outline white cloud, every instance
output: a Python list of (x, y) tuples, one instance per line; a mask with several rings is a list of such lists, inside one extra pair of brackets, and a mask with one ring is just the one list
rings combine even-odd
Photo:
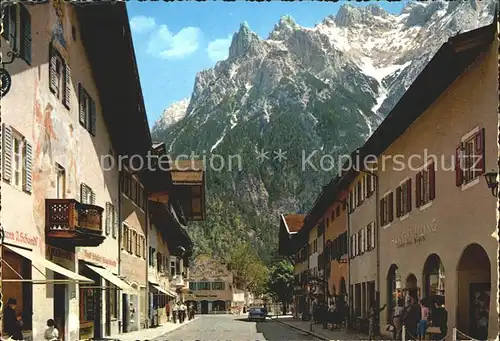
[(214, 40), (209, 43), (207, 48), (207, 52), (210, 59), (215, 62), (221, 60), (223, 60), (227, 58), (229, 53), (229, 49), (232, 39), (232, 35), (229, 35), (227, 38), (219, 39)]
[(148, 53), (159, 58), (166, 59), (182, 58), (194, 53), (199, 47), (199, 42), (202, 37), (202, 33), (200, 29), (196, 27), (186, 27), (182, 29), (176, 34), (171, 33), (166, 25), (160, 25), (151, 35), (149, 39), (147, 50)]
[(153, 17), (139, 16), (135, 16), (130, 20), (130, 24), (131, 30), (137, 33), (143, 33), (148, 32), (152, 30), (156, 27), (156, 22), (154, 18)]

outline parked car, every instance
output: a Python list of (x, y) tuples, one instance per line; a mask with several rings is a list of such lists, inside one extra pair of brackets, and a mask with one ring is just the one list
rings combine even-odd
[(248, 312), (248, 319), (249, 321), (256, 320), (260, 320), (265, 321), (267, 313), (265, 309), (261, 308), (250, 308)]

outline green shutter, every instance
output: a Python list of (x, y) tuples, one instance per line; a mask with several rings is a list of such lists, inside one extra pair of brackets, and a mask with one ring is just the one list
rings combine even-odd
[(20, 57), (24, 60), (29, 64), (31, 64), (32, 37), (31, 34), (31, 23), (30, 14), (26, 7), (22, 5), (20, 7), (20, 21), (21, 27), (20, 38), (21, 36), (20, 43)]

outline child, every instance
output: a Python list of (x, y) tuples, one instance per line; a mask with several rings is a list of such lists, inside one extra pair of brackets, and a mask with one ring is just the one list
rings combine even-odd
[(49, 319), (47, 322), (47, 328), (44, 335), (45, 340), (52, 341), (58, 341), (59, 339), (59, 333), (56, 327), (55, 328), (55, 323), (53, 319)]

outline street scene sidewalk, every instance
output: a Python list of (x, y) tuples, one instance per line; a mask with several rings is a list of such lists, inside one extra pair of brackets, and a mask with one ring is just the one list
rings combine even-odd
[(319, 339), (324, 340), (363, 340), (368, 338), (368, 336), (364, 334), (355, 331), (351, 331), (344, 329), (337, 330), (323, 329), (323, 326), (320, 324), (314, 324), (312, 333), (310, 330), (310, 322), (306, 321), (298, 320), (291, 316), (280, 316), (278, 319), (272, 318), (272, 320), (286, 325), (289, 327), (296, 329), (309, 334)]
[(192, 320), (187, 320), (183, 323), (178, 323), (168, 322), (161, 325), (157, 327), (145, 329), (141, 330), (113, 336), (104, 340), (134, 341), (139, 340), (152, 340), (161, 336), (167, 333), (171, 332), (189, 324), (197, 319), (197, 316)]

